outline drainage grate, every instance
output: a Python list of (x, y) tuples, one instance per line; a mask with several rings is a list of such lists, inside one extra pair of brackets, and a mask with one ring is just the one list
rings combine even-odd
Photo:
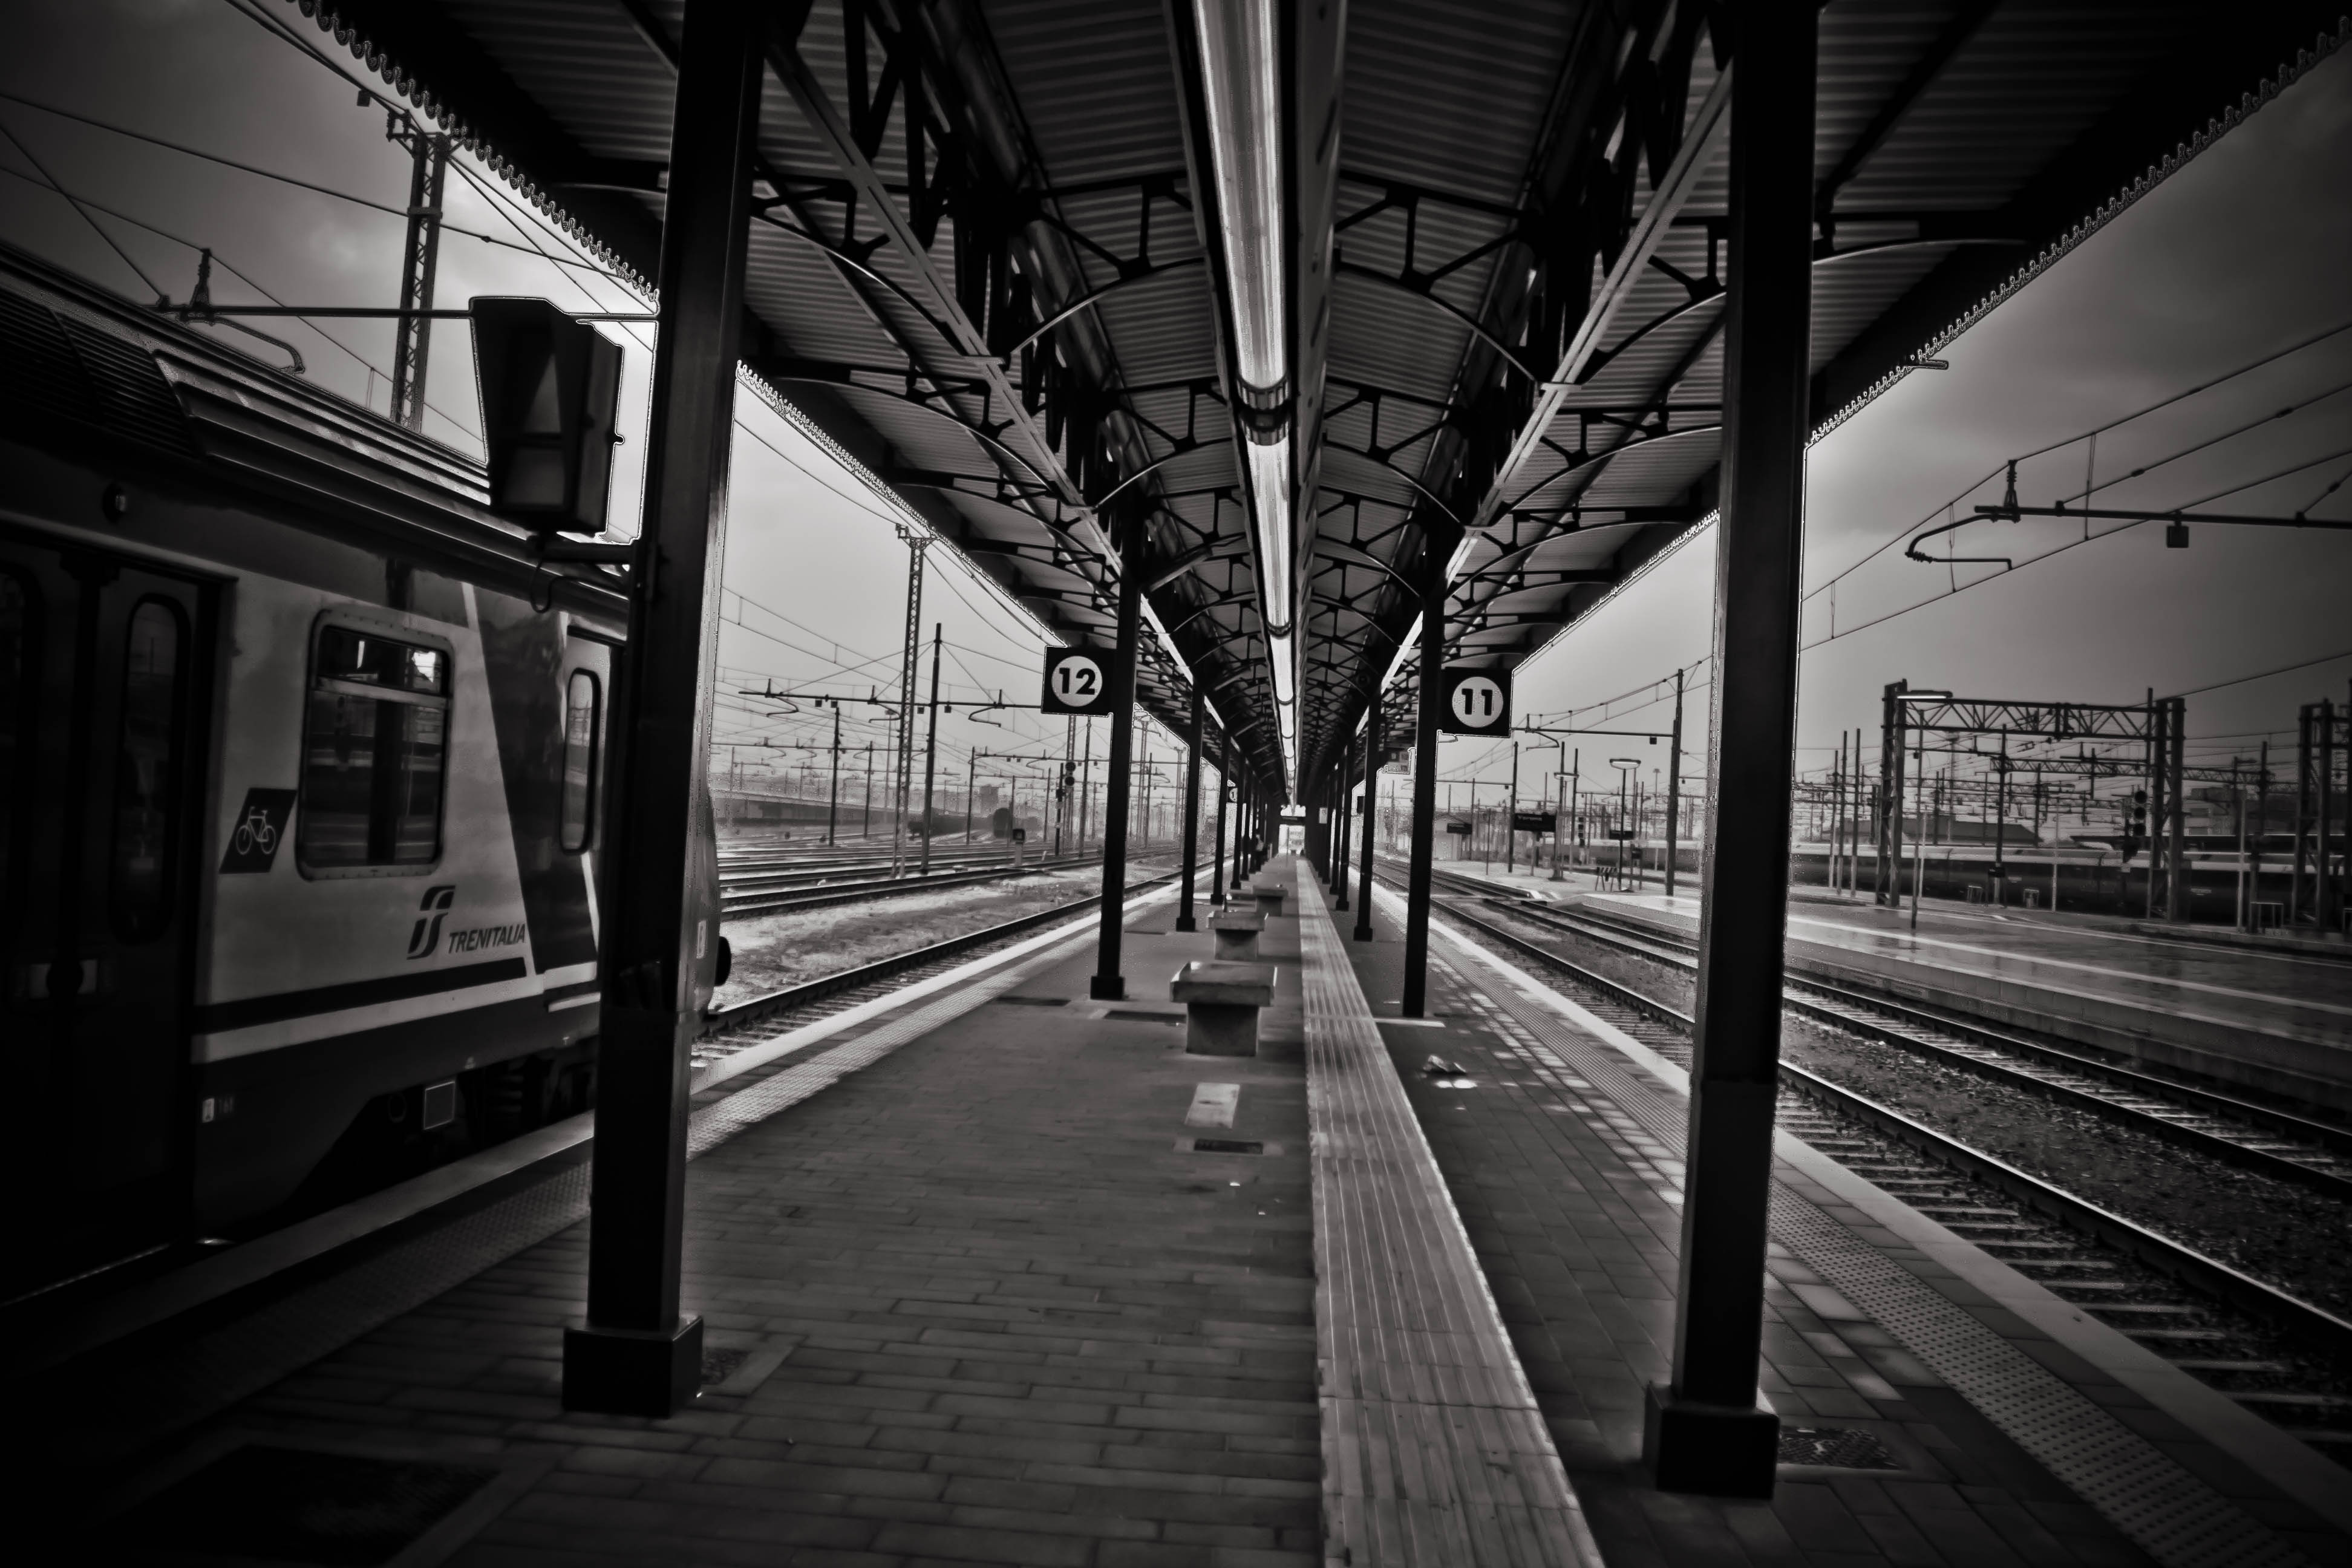
[(1192, 1152), (1199, 1152), (1244, 1154), (1258, 1155), (1264, 1153), (1265, 1146), (1263, 1142), (1206, 1138), (1195, 1138), (1192, 1140)]
[(1866, 1430), (1853, 1429), (1788, 1427), (1780, 1432), (1778, 1442), (1778, 1463), (1859, 1469), (1892, 1470), (1903, 1468), (1875, 1436)]
[(495, 1468), (323, 1452), (248, 1443), (223, 1456), (145, 1501), (129, 1517), (129, 1527), (141, 1545), (183, 1553), (357, 1568), (385, 1563), (466, 1503), (499, 1472)]
[(1069, 999), (1065, 997), (1055, 997), (1006, 994), (994, 999), (1003, 1005), (1045, 1007), (1059, 1007), (1067, 1005)]
[(1153, 1023), (1166, 1025), (1179, 1024), (1185, 1021), (1185, 1015), (1137, 1010), (1112, 1009), (1106, 1012), (1105, 1017), (1111, 1020)]
[(752, 1351), (746, 1347), (706, 1347), (702, 1352), (698, 1382), (703, 1388), (723, 1384), (737, 1373), (751, 1358)]

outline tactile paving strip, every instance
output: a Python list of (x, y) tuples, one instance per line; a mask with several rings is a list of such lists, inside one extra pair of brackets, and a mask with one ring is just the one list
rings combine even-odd
[(1777, 1181), (1771, 1198), (1772, 1235), (1957, 1390), (2000, 1428), (2160, 1563), (2218, 1568), (2281, 1568), (2307, 1560), (2074, 1387), (2054, 1376), (2015, 1345)]
[[(2185, 1568), (2284, 1568), (2308, 1560), (2173, 1459), (1971, 1314), (1775, 1179), (1771, 1210), (1773, 1237), (1883, 1327), (2000, 1428), (2158, 1561)], [(1661, 1093), (1615, 1051), (1576, 1031), (1549, 1005), (1505, 981), (1477, 987), (1628, 1116), (1679, 1160), (1686, 1134), (1685, 1100)], [(1465, 954), (1496, 963), (1483, 949), (1440, 927), (1437, 934)]]
[(1601, 1558), (1447, 1190), (1321, 900), (1310, 890), (1300, 911), (1317, 1272), (1317, 1332), (1323, 1440), (1326, 1559), (1360, 1568), (1409, 1564), (1568, 1564), (1600, 1568)]

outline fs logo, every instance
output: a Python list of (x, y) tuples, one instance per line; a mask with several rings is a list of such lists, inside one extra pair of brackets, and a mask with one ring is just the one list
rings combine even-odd
[(426, 889), (419, 906), (420, 915), (414, 926), (407, 953), (408, 960), (419, 960), (432, 955), (438, 949), (444, 918), (454, 901), (455, 885), (437, 885)]

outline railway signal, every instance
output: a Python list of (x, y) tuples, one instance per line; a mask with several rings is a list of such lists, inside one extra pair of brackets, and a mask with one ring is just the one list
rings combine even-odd
[(469, 301), (492, 509), (537, 531), (597, 535), (605, 528), (622, 358), (621, 347), (543, 300), (481, 296)]

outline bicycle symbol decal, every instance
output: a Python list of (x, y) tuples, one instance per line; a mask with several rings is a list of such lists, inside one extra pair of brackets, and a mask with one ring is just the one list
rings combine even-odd
[(267, 873), (272, 868), (275, 854), (287, 832), (297, 793), (290, 789), (249, 788), (230, 832), (219, 869), (221, 875)]

